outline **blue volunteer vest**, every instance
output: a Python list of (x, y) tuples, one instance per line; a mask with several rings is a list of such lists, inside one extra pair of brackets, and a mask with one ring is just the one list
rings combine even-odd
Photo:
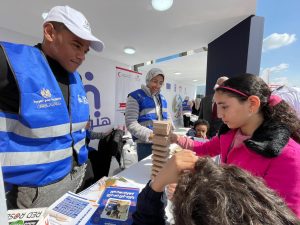
[(3, 48), (13, 74), (19, 87), (20, 99), (19, 114), (4, 112), (0, 112), (0, 158), (3, 172), (4, 180), (7, 184), (12, 184), (20, 186), (32, 186), (30, 187), (43, 186), (58, 181), (67, 175), (70, 171), (72, 167), (73, 148), (77, 155), (79, 164), (83, 164), (87, 160), (88, 152), (85, 143), (86, 131), (84, 129), (89, 118), (89, 107), (86, 95), (79, 74), (76, 72), (69, 74), (70, 84), (70, 98), (69, 113), (63, 96), (59, 86), (49, 66), (45, 57), (40, 50), (34, 47), (23, 45), (1, 42)]
[[(147, 95), (142, 89), (139, 89), (129, 94), (132, 97), (138, 102), (139, 106), (139, 112), (138, 123), (139, 123), (144, 126), (150, 128), (148, 129), (153, 129), (153, 120), (158, 120), (158, 117), (156, 113), (156, 108), (155, 103), (152, 97)], [(159, 99), (161, 103), (162, 116), (163, 120), (167, 120), (168, 119), (167, 110), (167, 102), (165, 98), (160, 94), (159, 95)]]
[(189, 104), (188, 105), (188, 100), (184, 100), (182, 103), (182, 111), (192, 111), (192, 110)]

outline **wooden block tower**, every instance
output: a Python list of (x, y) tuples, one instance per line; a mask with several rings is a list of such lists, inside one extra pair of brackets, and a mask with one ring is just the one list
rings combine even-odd
[(152, 149), (152, 178), (153, 176), (154, 178), (164, 165), (168, 159), (169, 157), (169, 148), (170, 144), (169, 140), (169, 136), (171, 129), (171, 122), (169, 121), (154, 121), (153, 124), (153, 131), (154, 133)]

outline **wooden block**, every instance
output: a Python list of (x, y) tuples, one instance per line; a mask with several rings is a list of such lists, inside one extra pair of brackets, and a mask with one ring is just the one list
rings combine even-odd
[(158, 167), (162, 167), (161, 168), (165, 165), (166, 162), (161, 161), (157, 160), (152, 160), (152, 164)]
[(152, 173), (154, 172), (158, 172), (163, 168), (161, 167), (156, 165), (152, 165)]
[(153, 154), (152, 156), (152, 160), (164, 162), (164, 163), (169, 159), (167, 157), (163, 157), (158, 155)]
[(169, 141), (169, 137), (167, 136), (154, 135), (153, 139), (152, 140), (153, 144), (163, 146), (169, 146), (170, 142)]
[(152, 171), (151, 169), (152, 173), (154, 172), (158, 173), (162, 168), (163, 167), (152, 167)]
[(153, 144), (152, 146), (152, 150), (153, 149), (161, 151), (168, 152), (169, 150), (169, 146), (162, 146)]
[(152, 154), (155, 155), (160, 156), (165, 158), (169, 158), (169, 151), (162, 151), (154, 149), (152, 149)]
[(171, 122), (169, 121), (153, 121), (153, 130), (154, 134), (157, 134), (167, 136), (169, 135), (171, 128)]

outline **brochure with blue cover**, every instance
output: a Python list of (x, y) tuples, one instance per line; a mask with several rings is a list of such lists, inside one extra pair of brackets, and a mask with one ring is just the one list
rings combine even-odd
[(139, 188), (119, 187), (107, 187), (105, 190), (98, 203), (99, 207), (94, 214), (88, 224), (93, 225), (131, 225), (133, 221), (132, 220), (132, 215), (136, 208), (137, 199), (139, 192)]

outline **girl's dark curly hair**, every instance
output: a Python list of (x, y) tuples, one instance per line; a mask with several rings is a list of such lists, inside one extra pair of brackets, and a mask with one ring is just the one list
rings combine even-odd
[(248, 97), (239, 94), (229, 90), (222, 88), (222, 86), (233, 88), (249, 96), (254, 95), (259, 97), (261, 103), (260, 110), (263, 115), (265, 120), (273, 120), (283, 124), (288, 127), (291, 133), (291, 137), (300, 144), (300, 121), (297, 116), (294, 109), (292, 109), (283, 99), (278, 105), (272, 106), (268, 103), (271, 95), (271, 91), (267, 84), (258, 76), (251, 74), (242, 74), (236, 77), (233, 77), (225, 81), (221, 87), (219, 87), (215, 90), (218, 92), (223, 92), (232, 97), (236, 98), (241, 102), (246, 101)]
[(254, 177), (249, 173), (233, 165), (216, 165), (211, 158), (199, 158), (194, 171), (184, 172), (180, 177), (173, 199), (173, 213), (176, 225), (240, 225), (244, 224), (259, 225), (291, 225), (300, 224), (300, 222), (293, 213), (286, 205), (282, 199), (273, 191), (266, 187), (262, 179)]

